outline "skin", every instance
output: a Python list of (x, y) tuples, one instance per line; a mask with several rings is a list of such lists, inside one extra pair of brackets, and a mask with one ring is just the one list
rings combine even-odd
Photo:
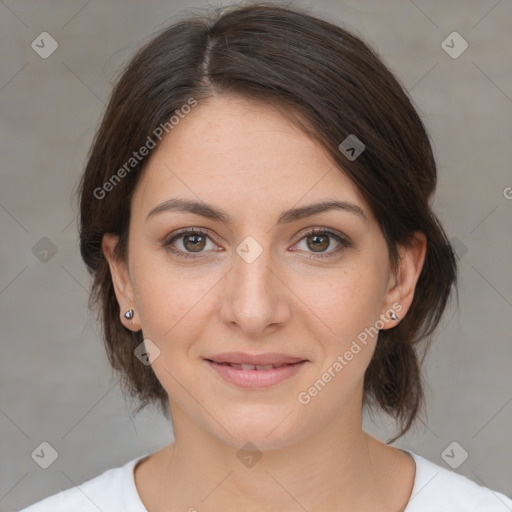
[[(413, 487), (415, 467), (412, 457), (375, 439), (362, 430), (362, 394), (364, 374), (372, 356), (377, 336), (369, 337), (367, 344), (306, 406), (298, 401), (298, 394), (309, 389), (363, 331), (398, 303), (401, 307), (398, 320), (387, 319), (384, 328), (393, 328), (408, 311), (425, 257), (426, 237), (418, 232), (411, 246), (398, 248), (401, 256), (399, 279), (391, 272), (385, 240), (369, 207), (348, 177), (337, 167), (324, 150), (272, 107), (234, 96), (221, 96), (201, 102), (176, 126), (152, 154), (132, 199), (127, 263), (112, 256), (117, 237), (106, 233), (102, 246), (110, 267), (123, 324), (131, 330), (141, 330), (161, 351), (151, 366), (169, 395), (175, 441), (143, 460), (135, 469), (135, 483), (148, 511), (307, 511), (372, 510), (395, 512), (405, 509)], [(228, 350), (253, 353), (279, 352), (309, 360), (294, 377), (266, 389), (244, 389), (225, 382), (202, 359)], [(203, 201), (225, 210), (234, 218), (232, 226), (188, 212), (165, 212), (146, 218), (152, 208), (173, 196)], [(333, 210), (278, 226), (278, 215), (285, 210), (330, 199), (343, 200), (358, 205), (366, 214), (366, 221), (352, 212)], [(197, 248), (197, 259), (180, 259), (161, 244), (180, 228), (202, 228), (210, 236)], [(309, 228), (330, 229), (350, 239), (352, 246), (343, 248), (335, 238), (322, 239), (318, 249), (305, 234)], [(248, 264), (235, 250), (249, 236), (255, 239), (263, 251), (256, 260)], [(254, 443), (263, 457), (254, 465), (247, 468), (236, 455), (247, 442)], [(172, 243), (176, 250), (194, 255), (194, 239), (183, 235)], [(131, 322), (121, 314), (131, 308), (136, 312)], [(333, 257), (317, 257), (329, 252)]]

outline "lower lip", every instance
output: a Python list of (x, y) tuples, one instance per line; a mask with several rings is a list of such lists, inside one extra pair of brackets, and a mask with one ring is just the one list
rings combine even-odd
[(226, 381), (244, 388), (266, 388), (280, 383), (296, 374), (304, 365), (306, 361), (286, 365), (268, 370), (245, 370), (239, 369), (226, 365), (218, 364), (210, 361), (206, 361), (211, 368)]

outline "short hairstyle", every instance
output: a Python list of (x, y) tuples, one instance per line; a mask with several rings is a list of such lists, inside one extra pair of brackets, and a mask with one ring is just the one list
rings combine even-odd
[[(97, 309), (101, 319), (103, 336), (110, 364), (120, 374), (123, 391), (139, 401), (137, 412), (150, 403), (160, 404), (166, 417), (169, 397), (150, 366), (142, 365), (133, 352), (143, 340), (142, 331), (132, 332), (122, 324), (108, 264), (100, 245), (105, 232), (120, 236), (114, 255), (126, 262), (131, 197), (150, 156), (134, 159), (133, 152), (153, 141), (164, 126), (172, 136), (170, 119), (185, 105), (223, 94), (233, 94), (275, 106), (311, 138), (320, 143), (362, 194), (378, 222), (388, 247), (391, 267), (396, 276), (399, 260), (396, 244), (409, 244), (415, 231), (423, 231), (427, 240), (426, 255), (410, 309), (396, 326), (379, 332), (374, 353), (364, 376), (363, 405), (377, 406), (395, 419), (401, 431), (392, 441), (409, 431), (424, 403), (421, 366), (433, 332), (440, 320), (453, 287), (457, 290), (457, 263), (455, 254), (429, 204), (436, 186), (437, 170), (428, 134), (410, 98), (400, 83), (370, 47), (349, 31), (300, 9), (265, 3), (237, 5), (205, 16), (193, 16), (167, 27), (142, 47), (122, 71), (116, 83), (89, 152), (85, 170), (79, 185), (80, 207), (80, 252), (93, 278), (89, 307)], [(338, 148), (349, 135), (355, 135), (366, 147), (357, 158), (350, 158)], [(419, 341), (425, 352), (419, 358)]]

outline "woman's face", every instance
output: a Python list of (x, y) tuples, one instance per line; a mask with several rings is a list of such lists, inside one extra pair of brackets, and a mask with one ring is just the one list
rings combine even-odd
[[(377, 329), (394, 327), (397, 322), (389, 319), (392, 310), (402, 319), (413, 297), (408, 292), (414, 285), (420, 269), (413, 264), (405, 269), (399, 291), (391, 272), (385, 240), (369, 208), (350, 180), (336, 167), (323, 150), (275, 110), (261, 104), (226, 96), (200, 102), (153, 152), (132, 199), (127, 266), (110, 261), (121, 312), (135, 309), (133, 329), (142, 328), (144, 337), (161, 351), (151, 365), (169, 395), (175, 431), (182, 425), (193, 425), (238, 448), (249, 442), (266, 449), (290, 444), (329, 427), (338, 429), (360, 422), (363, 377), (375, 347)], [(210, 361), (257, 362), (249, 356), (271, 355), (259, 361), (265, 368), (237, 367)], [(195, 212), (163, 207), (176, 200), (199, 204)], [(314, 210), (313, 205), (333, 201), (346, 203), (346, 207)], [(293, 360), (277, 358), (276, 354), (303, 362), (269, 370), (267, 365)], [(241, 359), (220, 354), (242, 352)], [(106, 236), (105, 253), (114, 241)], [(209, 214), (222, 210), (224, 219)], [(201, 233), (177, 234), (184, 229)]]

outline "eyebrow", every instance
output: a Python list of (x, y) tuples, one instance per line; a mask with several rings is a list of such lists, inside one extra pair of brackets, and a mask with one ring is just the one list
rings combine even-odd
[[(233, 219), (228, 213), (221, 209), (207, 203), (178, 198), (172, 198), (161, 203), (152, 209), (147, 216), (146, 220), (160, 213), (172, 211), (181, 212), (189, 212), (212, 220), (229, 224), (233, 224)], [(281, 213), (278, 219), (277, 224), (284, 224), (289, 223), (331, 210), (340, 210), (355, 214), (367, 223), (368, 220), (364, 212), (358, 205), (344, 201), (339, 201), (331, 200), (296, 208), (290, 209)]]

